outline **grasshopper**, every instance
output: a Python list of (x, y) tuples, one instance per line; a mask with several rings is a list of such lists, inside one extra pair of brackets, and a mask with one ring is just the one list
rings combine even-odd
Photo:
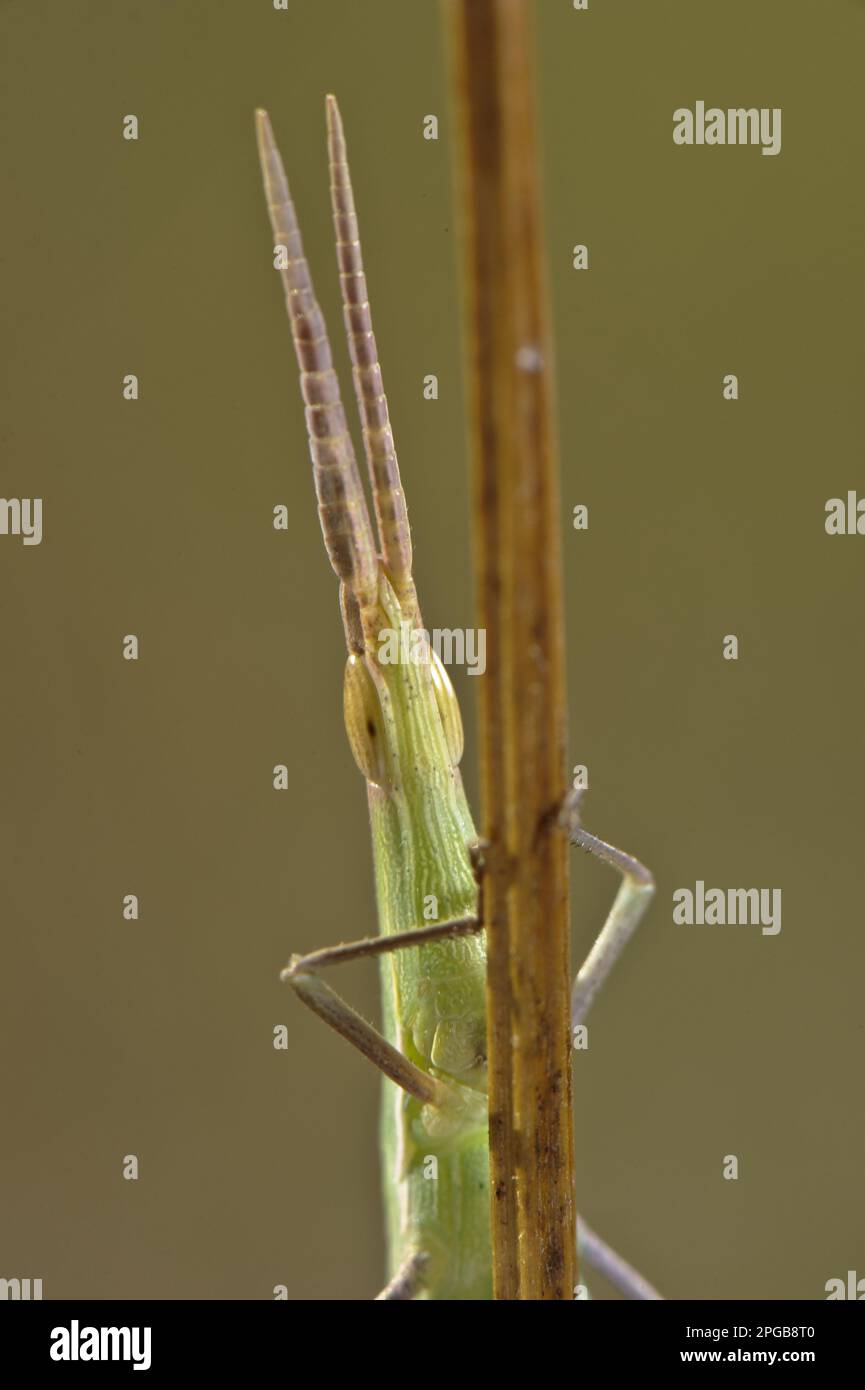
[[(390, 1278), (379, 1300), (485, 1300), (492, 1297), (486, 1067), (486, 969), (482, 895), (482, 851), (459, 775), (464, 736), (457, 698), (445, 667), (428, 641), (411, 644), (417, 660), (383, 660), (383, 635), (425, 632), (413, 577), (411, 534), (374, 336), (341, 118), (334, 97), (326, 97), (331, 196), (344, 315), (376, 519), (373, 530), (334, 367), (324, 318), (316, 299), (288, 184), (266, 111), (256, 112), (257, 139), (268, 208), (297, 360), (323, 539), (337, 579), (347, 654), (342, 705), (350, 749), (367, 786), (380, 936), (294, 956), (282, 974), (301, 1000), (371, 1060), (384, 1076), (381, 1139)], [(611, 912), (575, 981), (572, 996), (572, 1026), (581, 1025), (604, 979), (638, 924), (654, 889), (652, 877), (639, 862), (588, 833), (580, 826), (580, 791), (564, 799), (560, 820), (571, 841), (616, 869), (623, 878)], [(320, 977), (324, 968), (364, 957), (378, 957), (381, 977), (383, 1032), (370, 1025)], [(634, 1298), (658, 1298), (652, 1287), (580, 1220), (577, 1237), (582, 1257)]]

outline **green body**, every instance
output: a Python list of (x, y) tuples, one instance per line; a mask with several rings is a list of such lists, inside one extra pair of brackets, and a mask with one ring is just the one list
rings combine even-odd
[[(384, 1029), (389, 1040), (425, 1072), (464, 1087), (465, 1111), (452, 1115), (426, 1106), (385, 1079), (382, 1120), (383, 1173), (391, 1276), (417, 1250), (429, 1255), (425, 1297), (462, 1300), (492, 1298), (488, 1143), (486, 1101), (485, 946), (481, 934), (446, 939), (390, 953), (381, 959)], [(476, 915), (478, 891), (468, 847), (477, 839), (458, 768), (451, 760), (428, 665), (377, 665), (376, 684), (381, 692), (390, 774), (387, 787), (368, 784), (380, 933), (389, 934)], [(396, 598), (386, 583), (383, 587), (388, 623), (397, 619)]]

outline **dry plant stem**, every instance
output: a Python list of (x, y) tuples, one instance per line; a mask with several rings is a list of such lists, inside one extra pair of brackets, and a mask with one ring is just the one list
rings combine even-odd
[(460, 195), (464, 216), (476, 564), (480, 626), (487, 630), (488, 666), (481, 690), (483, 829), (486, 838), (485, 917), (488, 929), (488, 1021), (494, 1282), (496, 1298), (571, 1299), (576, 1281), (575, 1224), (569, 1014), (569, 935), (566, 840), (557, 822), (564, 791), (565, 710), (557, 471), (553, 427), (551, 360), (541, 251), (531, 36), (528, 0), (446, 0), (454, 57), (458, 117), (463, 144)]

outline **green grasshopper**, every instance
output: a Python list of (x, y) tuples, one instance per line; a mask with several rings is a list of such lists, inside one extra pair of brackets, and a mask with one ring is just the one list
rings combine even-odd
[[(257, 135), (266, 196), (298, 364), (322, 533), (338, 581), (347, 656), (344, 683), (344, 718), (351, 751), (367, 785), (380, 936), (293, 957), (283, 975), (304, 1003), (358, 1048), (385, 1075), (381, 1133), (390, 1279), (379, 1299), (484, 1300), (492, 1297), (486, 1065), (486, 964), (481, 897), (482, 851), (458, 772), (464, 742), (459, 707), (448, 673), (426, 636), (412, 574), (411, 535), (373, 331), (341, 118), (333, 96), (326, 103), (332, 206), (345, 322), (377, 524), (374, 536), (331, 355), (325, 322), (315, 296), (288, 184), (266, 111), (256, 113)], [(636, 927), (653, 892), (652, 876), (638, 862), (581, 829), (578, 791), (564, 799), (560, 820), (571, 841), (617, 869), (623, 878), (613, 909), (576, 979), (572, 996), (572, 1026), (581, 1025), (598, 990)], [(379, 958), (383, 1006), (383, 1035), (365, 1021), (319, 977), (324, 967), (372, 955)], [(658, 1298), (652, 1288), (580, 1220), (578, 1234), (581, 1256), (633, 1298)], [(413, 637), (411, 659), (386, 660), (383, 639), (407, 632)]]

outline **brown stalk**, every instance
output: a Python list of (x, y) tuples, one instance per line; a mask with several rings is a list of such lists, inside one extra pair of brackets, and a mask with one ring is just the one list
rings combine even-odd
[(577, 1279), (571, 1091), (567, 845), (556, 819), (565, 787), (565, 706), (558, 483), (553, 414), (552, 362), (539, 208), (532, 37), (527, 0), (445, 0), (452, 49), (461, 155), (459, 198), (463, 220), (476, 575), (480, 624), (487, 632), (487, 670), (480, 689), (483, 832), (489, 842), (483, 883), (488, 944), (488, 1020), (494, 1276), (496, 1299), (571, 1299)]

